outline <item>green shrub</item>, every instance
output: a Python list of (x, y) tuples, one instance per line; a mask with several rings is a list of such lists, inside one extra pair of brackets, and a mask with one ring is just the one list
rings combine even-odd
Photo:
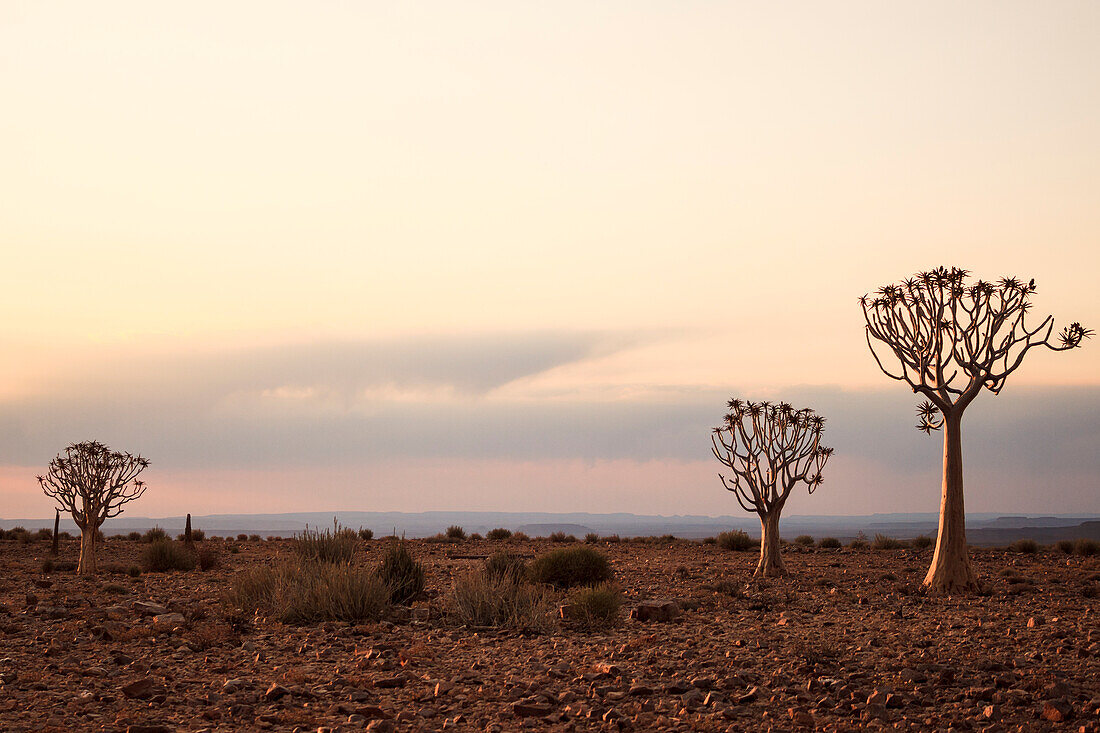
[(509, 577), (515, 580), (524, 579), (527, 575), (528, 569), (526, 560), (520, 555), (506, 551), (498, 551), (486, 559), (484, 569), (487, 574), (494, 577)]
[(506, 540), (512, 537), (512, 532), (505, 528), (496, 528), (489, 531), (486, 535), (488, 540), (497, 541)]
[(563, 531), (558, 531), (549, 535), (548, 539), (550, 542), (559, 543), (573, 543), (577, 541), (577, 538), (571, 534), (567, 534)]
[(578, 589), (572, 592), (562, 610), (564, 617), (568, 620), (590, 629), (605, 629), (619, 622), (623, 599), (621, 591), (615, 585), (603, 583), (598, 586)]
[(180, 570), (185, 571), (194, 569), (196, 564), (195, 554), (183, 545), (167, 539), (160, 539), (149, 544), (142, 553), (141, 563), (143, 568), (148, 572), (164, 572), (172, 570)]
[(373, 530), (366, 528), (361, 527), (358, 531), (359, 539), (366, 541), (372, 540), (374, 535)]
[(822, 548), (833, 549), (839, 548), (842, 546), (840, 540), (834, 537), (823, 537), (818, 542), (818, 546)]
[(231, 609), (252, 613), (259, 611), (291, 624), (303, 624), (324, 621), (347, 621), (378, 620), (384, 615), (389, 603), (389, 588), (376, 573), (347, 564), (300, 560), (269, 567), (256, 567), (237, 575), (223, 600)]
[(720, 533), (716, 538), (717, 545), (723, 549), (737, 551), (745, 551), (750, 549), (758, 544), (745, 532), (741, 530), (735, 530)]
[(307, 527), (302, 533), (294, 536), (294, 551), (302, 560), (349, 564), (354, 556), (358, 543), (358, 536), (355, 532), (341, 527), (334, 518), (333, 528), (322, 531), (312, 530)]
[(894, 538), (893, 538), (877, 532), (872, 543), (875, 550), (894, 550), (903, 548), (906, 544)]
[(1100, 553), (1100, 545), (1097, 541), (1086, 539), (1078, 539), (1075, 544), (1075, 550), (1077, 554), (1084, 556), (1094, 556)]
[(162, 540), (169, 540), (168, 536), (166, 532), (158, 526), (155, 526), (143, 534), (142, 539), (143, 542), (150, 543)]
[(1055, 543), (1054, 547), (1058, 550), (1065, 554), (1072, 554), (1074, 550), (1074, 542), (1070, 540), (1060, 540)]
[(931, 537), (926, 535), (919, 535), (911, 540), (910, 543), (915, 549), (926, 549), (933, 546), (935, 544), (935, 540)]
[(801, 546), (808, 547), (813, 546), (815, 542), (813, 537), (809, 535), (799, 535), (794, 539), (794, 543)]
[(531, 631), (547, 631), (552, 625), (552, 614), (555, 607), (553, 594), (546, 588), (531, 585), (511, 574), (495, 574), (485, 569), (467, 572), (456, 579), (446, 602), (446, 610), (449, 616), (462, 623), (473, 626), (503, 627)]
[(444, 534), (446, 538), (453, 540), (459, 540), (457, 541), (465, 540), (467, 537), (466, 533), (463, 527), (456, 525), (452, 525), (447, 528)]
[(1015, 552), (1027, 554), (1034, 554), (1038, 552), (1039, 546), (1037, 542), (1031, 539), (1020, 539), (1010, 544), (1009, 549)]
[(423, 590), (425, 582), (425, 572), (423, 566), (414, 559), (403, 539), (388, 543), (378, 569), (378, 575), (389, 590), (391, 603), (404, 604), (416, 598)]
[(580, 585), (593, 585), (609, 580), (612, 575), (610, 563), (606, 556), (587, 546), (577, 546), (554, 550), (535, 559), (529, 567), (530, 578), (536, 582), (548, 584), (560, 588), (567, 588)]

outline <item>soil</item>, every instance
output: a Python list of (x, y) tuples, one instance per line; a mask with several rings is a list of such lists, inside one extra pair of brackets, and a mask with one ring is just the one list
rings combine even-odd
[[(479, 557), (501, 548), (535, 555), (559, 546), (546, 541), (409, 542), (428, 570), (427, 596), (383, 622), (287, 626), (261, 617), (240, 619), (220, 601), (237, 571), (293, 553), (290, 541), (203, 541), (220, 552), (221, 566), (216, 570), (126, 575), (141, 555), (142, 543), (110, 538), (100, 550), (100, 576), (83, 579), (70, 570), (42, 573), (49, 544), (0, 541), (0, 729), (7, 731), (140, 731), (632, 730), (731, 731), (780, 730), (1100, 730), (1100, 557), (972, 549), (972, 560), (986, 588), (979, 594), (954, 597), (925, 596), (919, 588), (932, 551), (783, 547), (789, 578), (751, 581), (757, 555), (687, 541), (602, 543), (630, 607), (647, 600), (673, 600), (682, 611), (670, 621), (624, 619), (610, 630), (595, 632), (564, 626), (542, 635), (458, 626), (440, 612), (455, 574), (479, 564)], [(359, 563), (377, 562), (384, 540), (361, 542)], [(79, 542), (67, 540), (56, 562), (75, 562)]]

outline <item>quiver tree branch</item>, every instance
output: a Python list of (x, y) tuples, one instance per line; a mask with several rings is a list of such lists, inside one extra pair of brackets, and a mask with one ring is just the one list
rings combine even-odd
[(903, 382), (926, 399), (917, 407), (918, 429), (926, 433), (945, 428), (944, 479), (937, 549), (925, 585), (941, 591), (973, 589), (977, 583), (966, 553), (962, 492), (961, 415), (983, 388), (997, 395), (1031, 349), (1041, 347), (1058, 352), (1077, 348), (1094, 333), (1075, 321), (1056, 334), (1052, 315), (1037, 321), (1030, 317), (1031, 297), (1037, 291), (1034, 278), (1026, 284), (1011, 276), (992, 282), (977, 280), (969, 282), (967, 270), (940, 267), (878, 289), (874, 295), (860, 297), (868, 346), (880, 370), (892, 379)]
[(70, 445), (50, 462), (46, 474), (36, 477), (44, 493), (55, 501), (60, 508), (70, 514), (82, 533), (81, 554), (79, 572), (86, 574), (95, 572), (95, 534), (106, 519), (120, 515), (125, 505), (141, 497), (147, 487), (136, 477), (150, 464), (147, 459), (127, 453), (112, 451), (102, 443), (90, 441)]
[(729, 474), (718, 474), (723, 486), (732, 493), (745, 511), (758, 513), (762, 522), (761, 556), (756, 573), (767, 575), (784, 575), (785, 571), (778, 553), (778, 520), (785, 503), (795, 486), (805, 485), (811, 494), (823, 481), (822, 472), (834, 449), (821, 445), (825, 419), (809, 409), (795, 409), (787, 403), (753, 402), (732, 399), (727, 403), (728, 409), (723, 425), (712, 430), (712, 454), (729, 470)]

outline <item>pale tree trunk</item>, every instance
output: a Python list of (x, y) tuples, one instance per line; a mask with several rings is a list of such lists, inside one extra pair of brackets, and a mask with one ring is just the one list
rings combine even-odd
[(89, 521), (81, 532), (81, 546), (78, 567), (78, 574), (83, 575), (93, 575), (97, 573), (96, 554), (96, 536), (98, 527), (93, 526)]
[(788, 575), (780, 554), (780, 546), (779, 525), (780, 513), (779, 509), (773, 509), (771, 513), (760, 515), (762, 534), (761, 538), (760, 557), (754, 576), (775, 577), (782, 577)]
[(945, 593), (971, 591), (977, 588), (977, 579), (969, 560), (965, 532), (965, 523), (961, 434), (962, 410), (944, 415), (944, 448), (942, 492), (937, 544), (930, 568), (923, 582), (924, 586), (933, 591)]

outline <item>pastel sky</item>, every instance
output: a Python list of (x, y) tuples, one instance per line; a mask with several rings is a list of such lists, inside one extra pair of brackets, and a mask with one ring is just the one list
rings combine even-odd
[[(1036, 313), (1100, 327), (1100, 4), (1093, 2), (888, 3), (507, 2), (207, 2), (4, 2), (0, 18), (0, 517), (43, 517), (52, 509), (32, 478), (69, 442), (95, 438), (151, 458), (149, 492), (130, 513), (471, 509), (724, 514), (738, 509), (718, 482), (707, 435), (730, 396), (784, 399), (824, 412), (835, 455), (820, 491), (792, 499), (788, 513), (937, 511), (940, 441), (914, 431), (913, 395), (880, 374), (865, 347), (858, 295), (938, 264), (963, 266), (982, 276), (1037, 278)], [(969, 511), (1100, 512), (1100, 340), (1071, 353), (1033, 352), (999, 397), (981, 396), (963, 423)]]

